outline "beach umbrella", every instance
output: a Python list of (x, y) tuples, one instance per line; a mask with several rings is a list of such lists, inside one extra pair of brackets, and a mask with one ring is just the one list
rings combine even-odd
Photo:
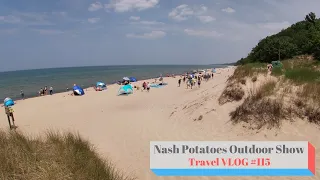
[(123, 80), (125, 81), (129, 81), (131, 80), (127, 77), (123, 77)]
[(14, 101), (10, 98), (8, 97), (4, 99), (4, 105), (5, 107), (9, 107), (14, 105)]
[(134, 77), (129, 77), (130, 82), (137, 82), (137, 79)]
[(79, 86), (74, 86), (73, 89), (74, 95), (80, 95), (80, 96), (85, 94), (84, 90)]

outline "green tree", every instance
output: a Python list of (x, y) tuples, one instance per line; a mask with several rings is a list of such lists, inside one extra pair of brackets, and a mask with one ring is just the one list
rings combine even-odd
[(311, 12), (305, 17), (305, 21), (301, 21), (294, 24), (278, 33), (260, 40), (258, 44), (252, 49), (248, 56), (239, 60), (239, 64), (243, 64), (253, 62), (268, 62), (280, 59), (279, 58), (279, 54), (281, 60), (292, 58), (292, 56), (309, 54), (320, 60), (320, 19), (317, 19), (315, 13)]
[(315, 13), (311, 12), (307, 15), (306, 14), (305, 21), (309, 22), (313, 24), (315, 24), (316, 20), (316, 16)]

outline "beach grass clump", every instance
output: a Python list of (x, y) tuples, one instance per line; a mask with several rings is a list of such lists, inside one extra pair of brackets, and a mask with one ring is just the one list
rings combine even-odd
[(276, 86), (277, 85), (276, 81), (272, 80), (268, 80), (270, 81), (267, 81), (260, 86), (256, 91), (252, 90), (250, 93), (250, 97), (254, 100), (259, 100), (263, 98), (264, 97), (269, 96), (273, 94)]
[(88, 141), (83, 140), (80, 136), (70, 133), (58, 133), (48, 132), (44, 138), (31, 138), (21, 133), (13, 131), (8, 133), (0, 130), (0, 179), (13, 180), (19, 179), (30, 180), (46, 180), (50, 179), (63, 180), (99, 180), (103, 179), (114, 180), (121, 180), (128, 179), (117, 172), (111, 164), (100, 157), (94, 150)]
[(278, 127), (280, 127), (280, 120), (284, 118), (285, 116), (283, 109), (283, 102), (279, 100), (267, 98), (259, 99), (261, 100), (256, 100), (255, 97), (249, 96), (244, 100), (243, 104), (236, 108), (236, 110), (231, 112), (230, 114), (231, 118), (231, 121), (236, 124), (236, 123), (245, 122), (250, 124), (252, 128), (256, 129), (260, 129), (265, 126), (269, 128)]
[(242, 100), (242, 99), (245, 94), (245, 93), (242, 87), (237, 83), (228, 83), (227, 87), (224, 90), (218, 100), (220, 105), (222, 105), (228, 102), (238, 101)]
[(307, 117), (309, 122), (312, 123), (319, 125), (320, 125), (320, 106), (317, 107), (313, 106), (308, 106), (310, 107), (306, 108), (305, 112), (305, 116)]
[(250, 64), (241, 65), (236, 68), (233, 75), (229, 77), (228, 81), (237, 80), (235, 81), (239, 82), (243, 79), (248, 78), (246, 77), (251, 77), (255, 75), (261, 74), (267, 74), (267, 64), (265, 63), (248, 63)]
[(283, 110), (283, 103), (281, 100), (269, 98), (274, 92), (276, 85), (276, 81), (270, 80), (263, 84), (255, 91), (251, 91), (248, 96), (240, 106), (236, 108), (236, 110), (230, 113), (232, 123), (246, 122), (251, 124), (253, 128), (258, 129), (262, 128), (263, 126), (267, 126), (270, 128), (275, 127), (279, 127), (281, 118), (285, 117), (285, 114)]
[(311, 101), (317, 105), (320, 105), (320, 83), (315, 82), (313, 83), (307, 83), (300, 87), (300, 88), (297, 93), (297, 96), (304, 99), (304, 101)]
[(241, 79), (240, 82), (241, 84), (246, 85), (246, 79)]

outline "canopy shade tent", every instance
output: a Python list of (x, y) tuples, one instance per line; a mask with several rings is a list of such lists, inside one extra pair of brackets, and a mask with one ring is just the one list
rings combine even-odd
[(79, 86), (75, 86), (74, 85), (73, 90), (74, 95), (79, 95), (80, 96), (85, 94), (83, 89)]
[(105, 88), (106, 86), (106, 84), (102, 82), (97, 82), (96, 85), (96, 87), (101, 87)]
[(271, 62), (273, 67), (280, 68), (282, 68), (282, 63), (279, 61), (273, 61)]
[(101, 91), (107, 89), (107, 87), (105, 83), (101, 82), (97, 82), (96, 85), (95, 90), (97, 91)]
[(133, 93), (133, 89), (131, 85), (129, 84), (127, 85), (122, 86), (119, 88), (118, 95), (122, 95), (131, 94)]

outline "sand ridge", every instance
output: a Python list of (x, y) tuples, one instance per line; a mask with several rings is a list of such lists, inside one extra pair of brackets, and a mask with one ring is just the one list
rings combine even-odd
[[(134, 94), (127, 96), (117, 96), (119, 85), (110, 85), (106, 91), (96, 92), (90, 88), (86, 91), (86, 95), (79, 97), (70, 96), (66, 93), (62, 93), (20, 101), (14, 106), (17, 130), (37, 136), (48, 129), (67, 130), (78, 132), (85, 138), (89, 139), (97, 149), (101, 155), (111, 160), (119, 170), (143, 180), (170, 179), (266, 179), (320, 179), (320, 168), (316, 167), (317, 176), (313, 177), (214, 177), (156, 177), (149, 169), (149, 142), (156, 140), (192, 141), (239, 140), (303, 140), (310, 141), (316, 148), (320, 147), (320, 140), (317, 136), (319, 128), (305, 121), (283, 122), (281, 130), (265, 130), (260, 132), (250, 131), (240, 125), (232, 125), (229, 121), (229, 113), (237, 107), (241, 102), (230, 103), (220, 106), (217, 100), (225, 87), (228, 76), (232, 75), (234, 68), (218, 69), (214, 77), (207, 82), (203, 81), (200, 88), (186, 89), (185, 85), (178, 87), (178, 78), (167, 77), (163, 80), (169, 84), (161, 88), (152, 88), (150, 92), (134, 91)], [(8, 123), (4, 112), (4, 108), (0, 108), (0, 124), (2, 128), (8, 128)], [(320, 163), (320, 150), (316, 149), (316, 164)], [(135, 83), (141, 86), (142, 81)]]

